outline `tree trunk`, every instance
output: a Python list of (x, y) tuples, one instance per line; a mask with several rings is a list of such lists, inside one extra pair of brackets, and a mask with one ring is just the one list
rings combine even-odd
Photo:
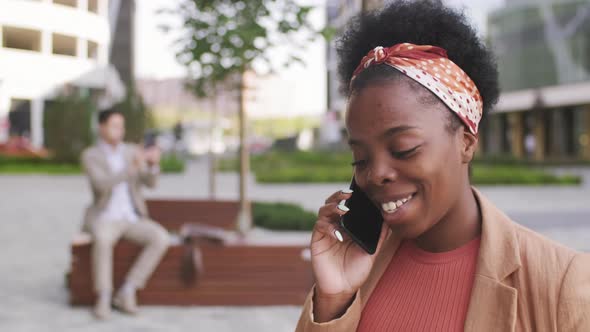
[(554, 58), (556, 68), (557, 80), (557, 84), (564, 84), (571, 81), (579, 81), (584, 79), (588, 75), (586, 69), (575, 61), (568, 41), (586, 18), (589, 12), (588, 10), (583, 8), (577, 12), (580, 13), (566, 25), (568, 28), (561, 27), (555, 14), (553, 6), (548, 3), (544, 3), (539, 7), (544, 23), (544, 32), (547, 45)]
[(246, 101), (245, 94), (247, 88), (244, 76), (245, 73), (241, 73), (239, 80), (239, 92), (238, 96), (239, 100), (239, 124), (240, 146), (240, 174), (239, 178), (240, 210), (238, 222), (238, 231), (244, 236), (252, 227), (252, 222), (250, 202), (247, 196), (247, 185), (249, 173), (249, 159), (247, 127)]
[(215, 88), (213, 95), (213, 105), (211, 117), (210, 130), (209, 137), (210, 135), (209, 158), (209, 196), (211, 200), (214, 200), (216, 196), (216, 176), (217, 164), (216, 155), (214, 151), (215, 142), (214, 141), (214, 137), (217, 124), (218, 111), (217, 92), (217, 88)]

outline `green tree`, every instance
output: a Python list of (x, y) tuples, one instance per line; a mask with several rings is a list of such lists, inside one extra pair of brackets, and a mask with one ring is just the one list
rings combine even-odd
[(153, 120), (148, 108), (144, 103), (142, 97), (134, 91), (133, 87), (128, 87), (125, 98), (118, 104), (116, 106), (123, 114), (125, 118), (126, 128), (125, 140), (136, 143), (141, 143), (144, 137), (145, 131), (153, 126)]
[[(178, 15), (182, 18), (181, 37), (178, 41), (179, 48), (178, 59), (187, 67), (191, 81), (190, 86), (197, 95), (204, 96), (215, 94), (220, 85), (231, 86), (238, 91), (237, 95), (239, 108), (240, 132), (240, 194), (241, 208), (239, 226), (241, 231), (247, 231), (252, 225), (250, 204), (247, 198), (246, 178), (249, 171), (249, 157), (246, 141), (246, 120), (244, 106), (244, 92), (246, 88), (243, 77), (245, 73), (254, 69), (254, 63), (259, 64), (258, 68), (269, 71), (298, 62), (302, 63), (300, 56), (306, 43), (314, 39), (318, 33), (310, 23), (309, 17), (312, 7), (299, 5), (295, 0), (183, 0), (176, 9), (164, 11)], [(289, 51), (283, 62), (270, 58), (268, 50), (280, 45), (289, 45)]]
[(78, 163), (80, 155), (84, 148), (92, 144), (93, 138), (92, 130), (91, 126), (92, 116), (95, 112), (95, 106), (90, 97), (83, 97), (76, 94), (61, 97), (47, 103), (47, 108), (44, 114), (44, 140), (46, 147), (52, 152), (52, 157), (55, 161), (67, 163)]

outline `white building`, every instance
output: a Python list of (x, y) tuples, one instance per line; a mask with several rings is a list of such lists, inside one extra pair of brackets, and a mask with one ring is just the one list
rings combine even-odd
[(19, 112), (19, 128), (11, 128), (21, 134), (29, 135), (34, 145), (39, 146), (43, 144), (43, 111), (46, 103), (60, 93), (64, 87), (76, 87), (101, 96), (101, 102), (107, 103), (122, 96), (125, 90), (116, 71), (109, 63), (111, 32), (109, 5), (108, 0), (0, 0), (0, 142), (6, 140), (9, 134), (9, 112)]

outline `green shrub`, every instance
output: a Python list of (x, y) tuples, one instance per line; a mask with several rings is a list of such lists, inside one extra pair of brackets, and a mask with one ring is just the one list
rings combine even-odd
[(312, 230), (317, 218), (315, 214), (305, 210), (298, 205), (287, 203), (272, 203), (254, 202), (252, 205), (252, 215), (255, 226), (273, 230)]
[[(288, 153), (274, 151), (269, 153), (252, 157), (252, 168), (259, 183), (340, 183), (350, 181), (353, 169), (350, 165), (352, 158), (350, 153), (335, 153), (301, 152)], [(507, 157), (499, 157), (488, 163), (481, 160), (474, 161), (471, 182), (477, 185), (540, 185), (547, 184), (572, 185), (581, 183), (581, 178), (577, 176), (558, 176)], [(237, 162), (234, 158), (221, 161), (221, 169), (228, 171), (237, 171)]]
[(567, 175), (563, 176), (557, 176), (538, 169), (533, 169), (528, 167), (510, 166), (473, 166), (472, 183), (482, 185), (544, 185), (548, 184), (567, 185), (581, 184), (581, 178), (578, 176)]
[[(223, 158), (217, 160), (217, 168), (219, 171), (226, 172), (237, 172), (239, 168), (238, 159), (236, 158)], [(250, 162), (252, 163), (255, 156), (251, 156)]]
[(95, 111), (95, 107), (90, 97), (83, 97), (76, 95), (58, 97), (56, 100), (47, 103), (48, 107), (44, 115), (44, 142), (46, 147), (51, 151), (53, 159), (57, 162), (62, 163), (77, 164), (79, 161), (79, 157), (84, 148), (91, 145), (93, 138), (91, 126), (92, 116)]
[(169, 154), (171, 155), (167, 155), (163, 156), (160, 162), (160, 166), (162, 173), (179, 173), (184, 172), (185, 168), (185, 161), (182, 159), (173, 154)]
[(267, 170), (263, 172), (256, 172), (256, 180), (262, 183), (304, 183), (308, 182), (319, 183), (327, 183), (350, 182), (352, 175), (352, 169), (350, 166), (337, 168), (333, 167), (299, 167), (301, 168), (290, 166), (292, 167), (283, 167), (272, 170)]
[(133, 88), (128, 88), (126, 96), (124, 100), (115, 106), (125, 117), (125, 140), (129, 142), (140, 143), (143, 141), (145, 130), (153, 127), (153, 120), (148, 108), (145, 105), (141, 96), (134, 92)]
[[(61, 163), (51, 159), (47, 159), (36, 157), (12, 157), (0, 156), (0, 173), (13, 174), (80, 174), (82, 171), (79, 164)], [(185, 161), (173, 155), (166, 155), (161, 159), (160, 164), (161, 171), (164, 173), (179, 173), (185, 171)]]
[(0, 155), (0, 165), (10, 165), (27, 164), (31, 164), (33, 165), (38, 164), (42, 164), (50, 162), (50, 160), (46, 158), (31, 156), (24, 157), (16, 156), (10, 156)]
[(68, 174), (79, 174), (81, 171), (79, 164), (64, 163), (60, 163), (50, 159), (35, 157), (14, 157), (0, 156), (0, 173), (9, 174), (55, 174), (59, 175)]
[(479, 156), (471, 163), (474, 165), (484, 165), (488, 166), (493, 165), (508, 166), (506, 165), (523, 166), (583, 166), (590, 165), (590, 160), (577, 159), (573, 158), (548, 158), (540, 161), (528, 159), (520, 159), (510, 155), (491, 155), (487, 156)]

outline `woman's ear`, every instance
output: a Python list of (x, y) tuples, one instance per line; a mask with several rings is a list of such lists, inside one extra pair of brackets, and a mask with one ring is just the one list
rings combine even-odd
[(465, 127), (461, 127), (462, 143), (461, 148), (461, 152), (462, 162), (469, 163), (473, 160), (478, 143), (478, 135), (474, 134), (469, 131), (465, 130)]

